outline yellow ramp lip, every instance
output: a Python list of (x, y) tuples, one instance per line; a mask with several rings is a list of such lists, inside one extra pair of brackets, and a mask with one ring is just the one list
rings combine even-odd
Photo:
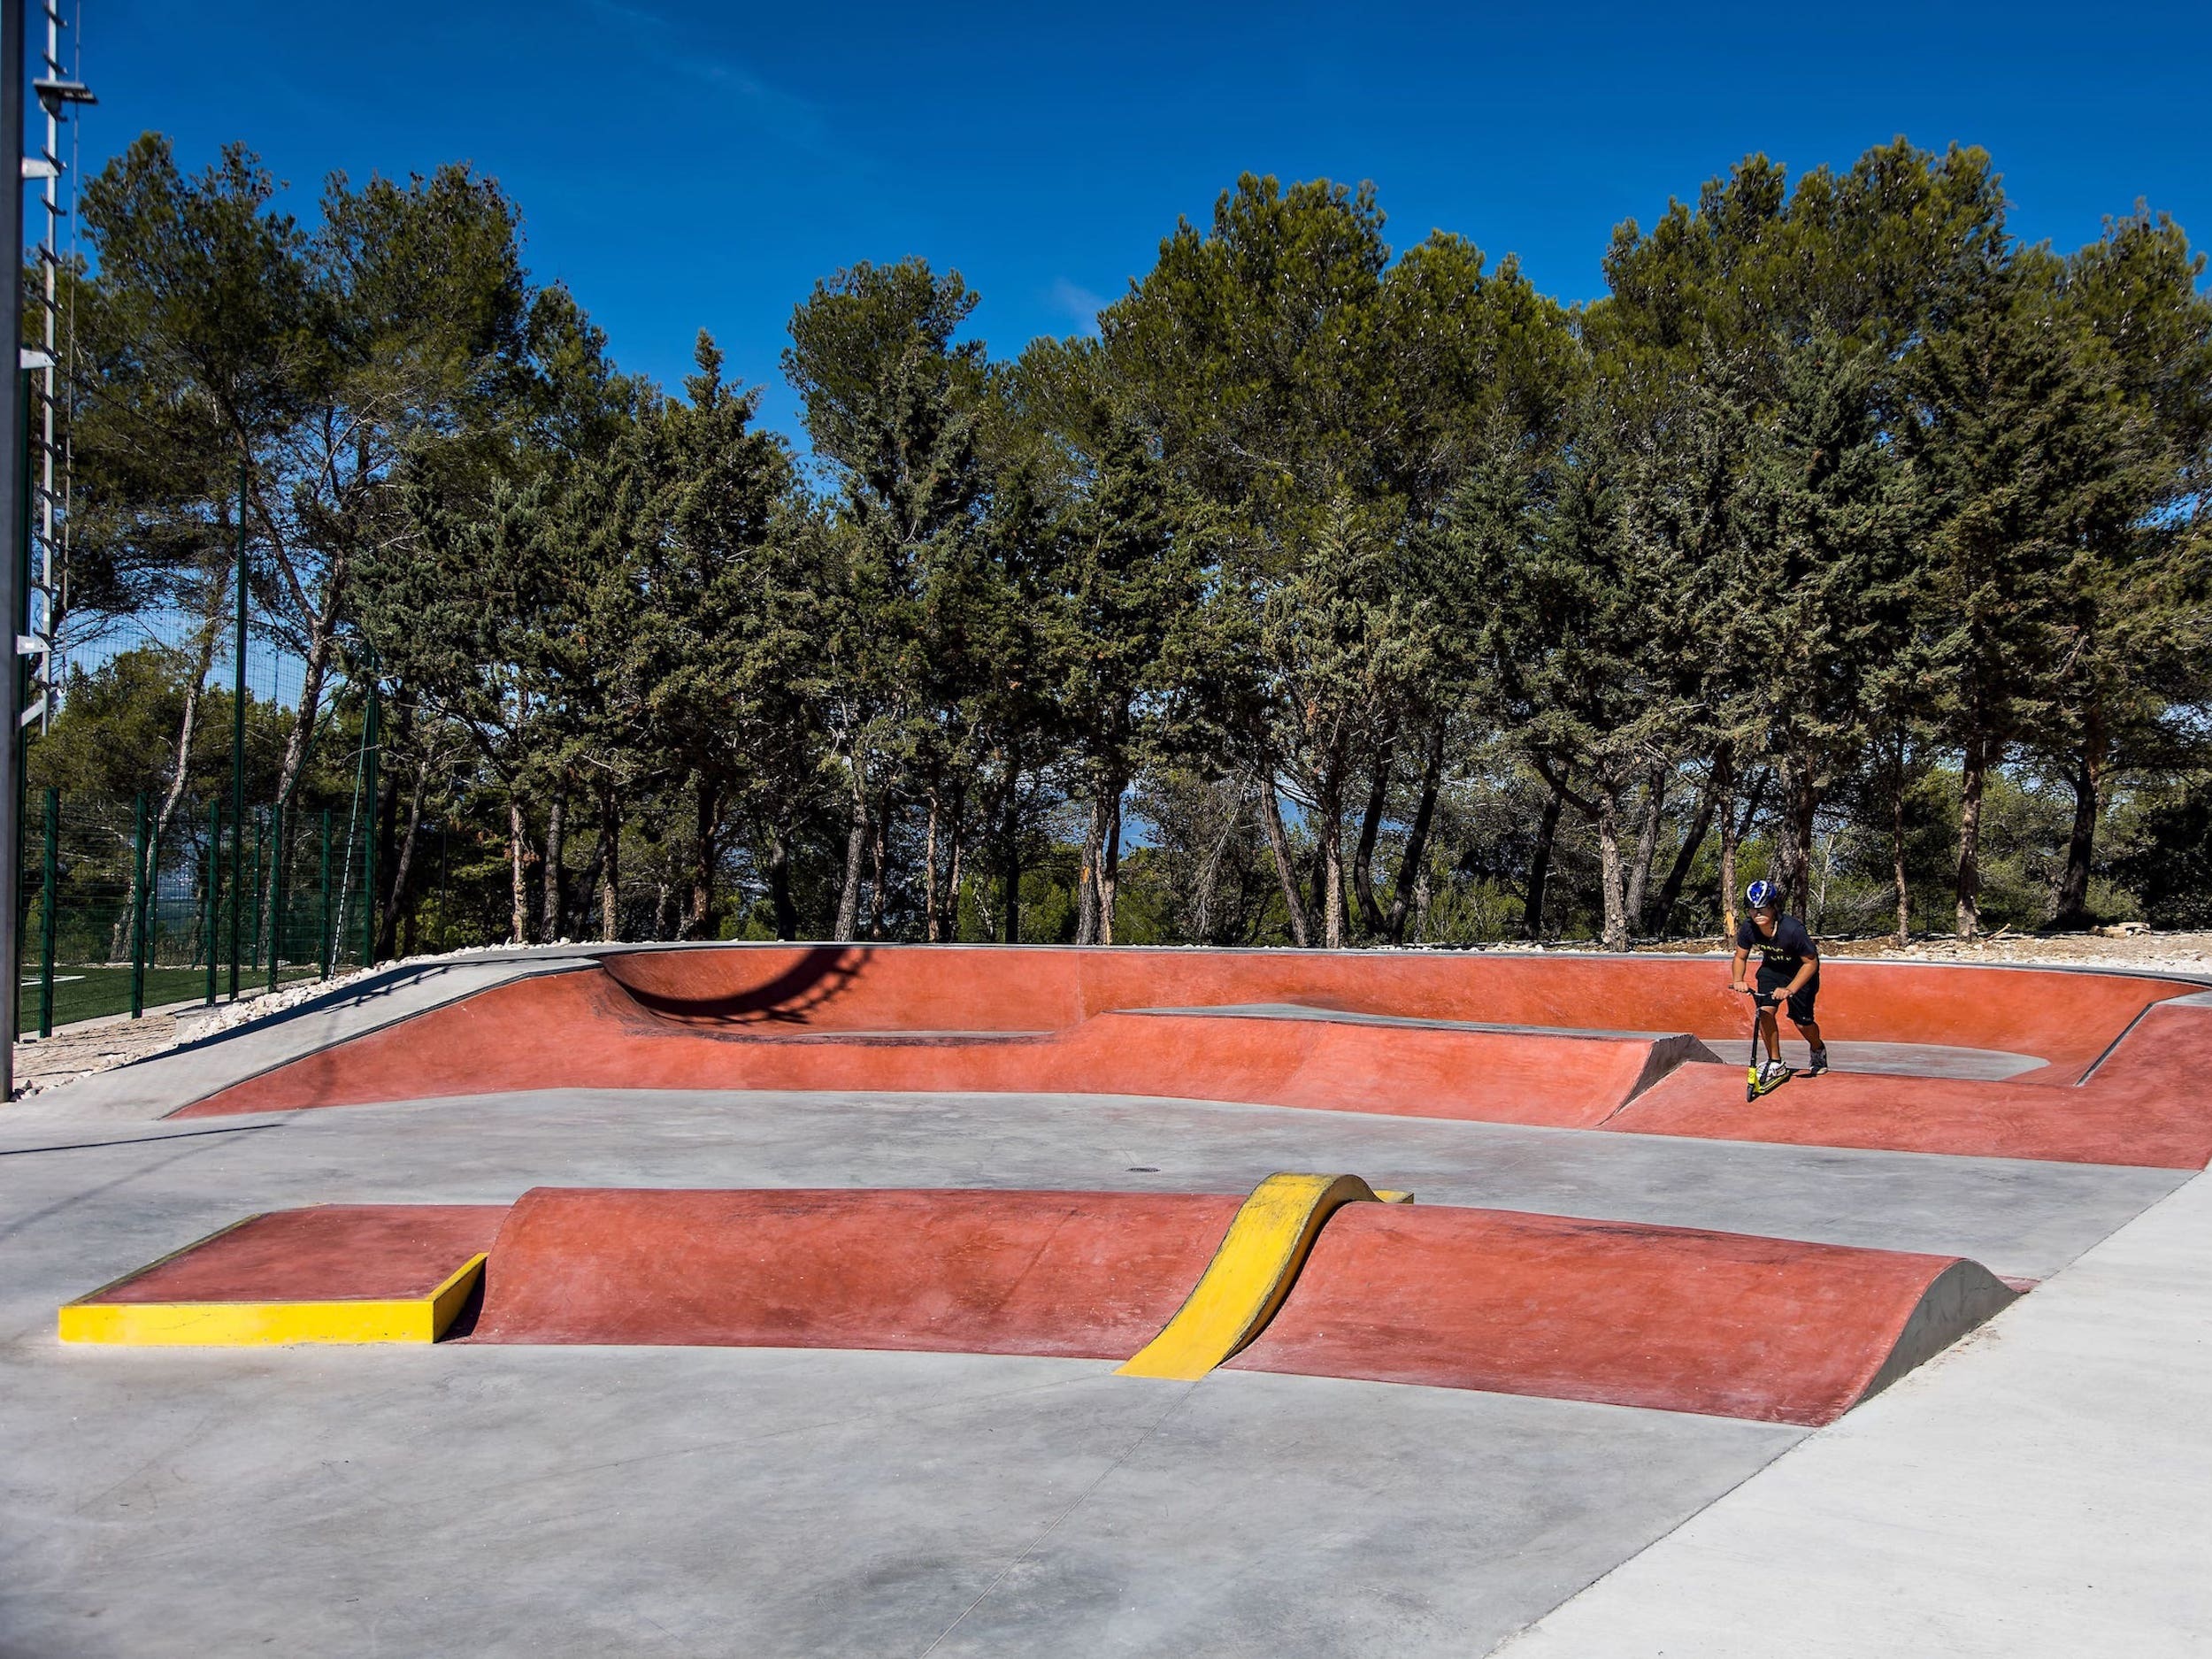
[(1225, 1362), (1258, 1336), (1286, 1299), (1321, 1228), (1334, 1211), (1349, 1202), (1411, 1202), (1411, 1192), (1376, 1191), (1356, 1175), (1280, 1172), (1263, 1179), (1239, 1210), (1207, 1269), (1171, 1320), (1153, 1340), (1120, 1367), (1116, 1374), (1194, 1381)]
[(370, 1298), (297, 1302), (115, 1303), (82, 1298), (58, 1310), (58, 1336), (66, 1342), (159, 1346), (253, 1346), (434, 1342), (449, 1327), (475, 1286), (488, 1256), (477, 1253), (426, 1297), (389, 1299)]

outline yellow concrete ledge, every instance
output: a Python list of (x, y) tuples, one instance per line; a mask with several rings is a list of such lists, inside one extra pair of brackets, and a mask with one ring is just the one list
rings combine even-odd
[(1235, 1355), (1259, 1334), (1286, 1297), (1324, 1223), (1342, 1204), (1357, 1202), (1411, 1202), (1411, 1193), (1373, 1190), (1357, 1175), (1277, 1173), (1263, 1181), (1240, 1209), (1208, 1268), (1172, 1319), (1154, 1340), (1118, 1370), (1118, 1374), (1195, 1381)]
[(81, 1299), (58, 1310), (58, 1335), (66, 1342), (173, 1346), (234, 1346), (433, 1342), (444, 1333), (473, 1289), (488, 1257), (478, 1253), (426, 1297), (282, 1302), (127, 1303)]

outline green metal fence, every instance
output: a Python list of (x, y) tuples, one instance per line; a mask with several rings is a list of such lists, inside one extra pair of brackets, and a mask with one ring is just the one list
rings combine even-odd
[(189, 1002), (213, 1003), (357, 964), (366, 948), (360, 829), (325, 810), (249, 807), (243, 826), (232, 825), (225, 802), (180, 800), (165, 810), (160, 799), (84, 801), (47, 790), (27, 800), (18, 1034), (45, 1034), (76, 1021)]

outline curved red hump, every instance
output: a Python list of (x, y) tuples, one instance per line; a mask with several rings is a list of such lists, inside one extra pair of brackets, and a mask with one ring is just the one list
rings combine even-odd
[(1202, 1272), (1242, 1201), (1240, 1195), (915, 1190), (626, 1190), (536, 1188), (518, 1200), (490, 1252), (483, 1309), (472, 1340), (492, 1342), (847, 1348), (1124, 1358), (1156, 1335)]
[(1976, 1264), (1955, 1258), (1852, 1248), (1728, 1233), (1479, 1210), (1354, 1206), (1338, 1213), (1319, 1238), (1294, 1292), (1263, 1334), (1231, 1363), (1233, 1368), (1459, 1387), (1809, 1425), (1827, 1423), (1995, 1313), (2016, 1294)]

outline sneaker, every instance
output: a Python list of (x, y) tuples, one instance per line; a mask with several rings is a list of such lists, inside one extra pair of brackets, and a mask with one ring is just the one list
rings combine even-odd
[(1759, 1073), (1760, 1086), (1763, 1090), (1772, 1088), (1786, 1079), (1790, 1074), (1789, 1069), (1781, 1061), (1770, 1059), (1763, 1064)]
[(1824, 1048), (1812, 1050), (1809, 1067), (1807, 1073), (1808, 1077), (1818, 1077), (1827, 1072), (1830, 1067), (1827, 1051)]

